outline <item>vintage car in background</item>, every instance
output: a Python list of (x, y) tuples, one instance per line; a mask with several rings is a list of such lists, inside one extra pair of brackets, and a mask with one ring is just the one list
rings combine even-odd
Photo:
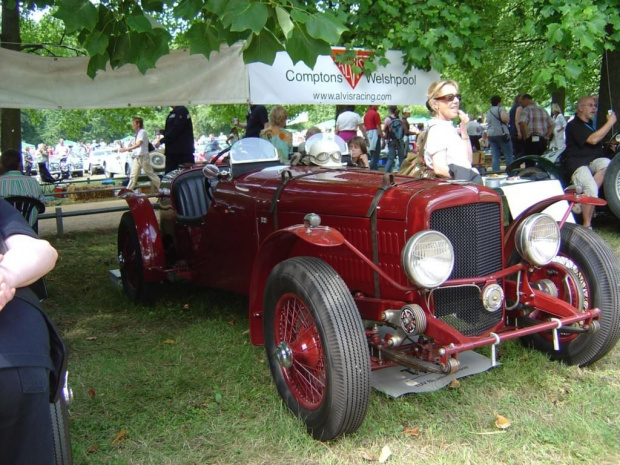
[[(91, 152), (90, 162), (91, 174), (98, 172), (102, 172), (108, 178), (114, 178), (115, 175), (130, 176), (133, 161), (131, 152), (121, 152), (115, 149), (101, 149)], [(165, 166), (165, 156), (163, 152), (159, 150), (155, 150), (149, 153), (151, 164), (155, 171), (163, 170)]]
[[(522, 156), (512, 162), (506, 169), (507, 173), (514, 176), (529, 176), (536, 177), (543, 180), (545, 175), (551, 178), (559, 179), (565, 188), (569, 189), (576, 186), (570, 186), (571, 180), (566, 178), (561, 167), (561, 158), (563, 150), (556, 151), (552, 149), (541, 156), (534, 155)], [(620, 133), (614, 133), (605, 144), (606, 150), (606, 155), (611, 161), (605, 172), (605, 176), (600, 194), (606, 201), (608, 209), (618, 218), (620, 218)], [(533, 166), (524, 166), (528, 163)]]
[[(620, 335), (620, 266), (613, 252), (595, 232), (565, 221), (574, 203), (603, 204), (602, 200), (573, 194), (562, 194), (531, 206), (504, 228), (502, 199), (496, 191), (479, 185), (445, 180), (422, 179), (342, 166), (341, 155), (347, 147), (337, 136), (317, 135), (307, 141), (310, 165), (282, 166), (272, 145), (261, 139), (242, 139), (210, 165), (168, 173), (161, 182), (158, 214), (145, 195), (121, 191), (131, 209), (121, 219), (118, 232), (118, 254), (121, 282), (128, 297), (142, 303), (153, 300), (160, 282), (178, 276), (198, 284), (248, 294), (251, 343), (264, 346), (277, 391), (290, 410), (304, 421), (309, 432), (320, 441), (355, 432), (365, 418), (370, 399), (370, 372), (397, 365), (418, 371), (450, 374), (459, 370), (461, 353), (516, 338), (564, 363), (583, 366), (596, 362), (614, 347)], [(558, 221), (542, 211), (561, 200), (567, 203), (566, 214)]]
[(95, 174), (99, 174), (103, 173), (104, 169), (104, 160), (111, 152), (105, 148), (93, 149), (84, 160), (84, 167), (86, 172), (91, 175)]
[(85, 171), (82, 158), (76, 154), (70, 154), (66, 157), (51, 157), (49, 161), (49, 171), (52, 176), (59, 179), (66, 179), (72, 177), (80, 177), (84, 176)]

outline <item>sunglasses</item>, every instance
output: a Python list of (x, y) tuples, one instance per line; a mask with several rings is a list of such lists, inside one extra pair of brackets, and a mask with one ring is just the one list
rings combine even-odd
[(459, 101), (463, 100), (461, 98), (461, 94), (447, 94), (447, 95), (436, 97), (433, 99), (447, 102), (451, 102), (456, 98), (458, 98)]

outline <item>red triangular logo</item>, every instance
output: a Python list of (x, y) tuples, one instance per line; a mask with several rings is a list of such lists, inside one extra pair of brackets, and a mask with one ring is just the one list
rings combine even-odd
[(346, 80), (350, 85), (352, 89), (355, 89), (363, 74), (355, 74), (352, 69), (353, 65), (363, 68), (364, 62), (367, 57), (374, 53), (370, 51), (355, 50), (356, 56), (353, 64), (348, 64), (338, 63), (335, 58), (337, 54), (342, 54), (347, 50), (343, 49), (332, 49), (332, 59)]

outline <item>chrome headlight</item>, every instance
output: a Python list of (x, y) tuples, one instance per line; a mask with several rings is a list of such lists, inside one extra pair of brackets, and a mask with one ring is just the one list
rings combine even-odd
[(447, 237), (438, 231), (430, 230), (426, 230), (413, 235), (408, 241), (403, 250), (401, 256), (401, 261), (402, 267), (409, 280), (416, 284), (417, 286), (425, 288), (433, 288), (439, 286), (449, 278), (452, 272), (454, 264), (454, 254), (453, 247)]
[(532, 215), (522, 222), (517, 229), (515, 241), (518, 253), (527, 261), (536, 265), (546, 265), (556, 256), (559, 250), (561, 237), (559, 228), (556, 222), (550, 215), (542, 213)]

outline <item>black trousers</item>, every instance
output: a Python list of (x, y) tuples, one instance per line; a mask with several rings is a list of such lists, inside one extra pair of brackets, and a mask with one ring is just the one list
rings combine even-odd
[[(534, 135), (527, 138), (525, 142), (524, 151), (523, 155), (542, 155), (547, 148), (548, 142), (543, 136)], [(537, 141), (534, 141), (533, 138), (538, 139)]]
[(8, 464), (41, 465), (54, 464), (54, 445), (49, 396), (49, 369), (36, 367), (0, 368), (0, 462)]

